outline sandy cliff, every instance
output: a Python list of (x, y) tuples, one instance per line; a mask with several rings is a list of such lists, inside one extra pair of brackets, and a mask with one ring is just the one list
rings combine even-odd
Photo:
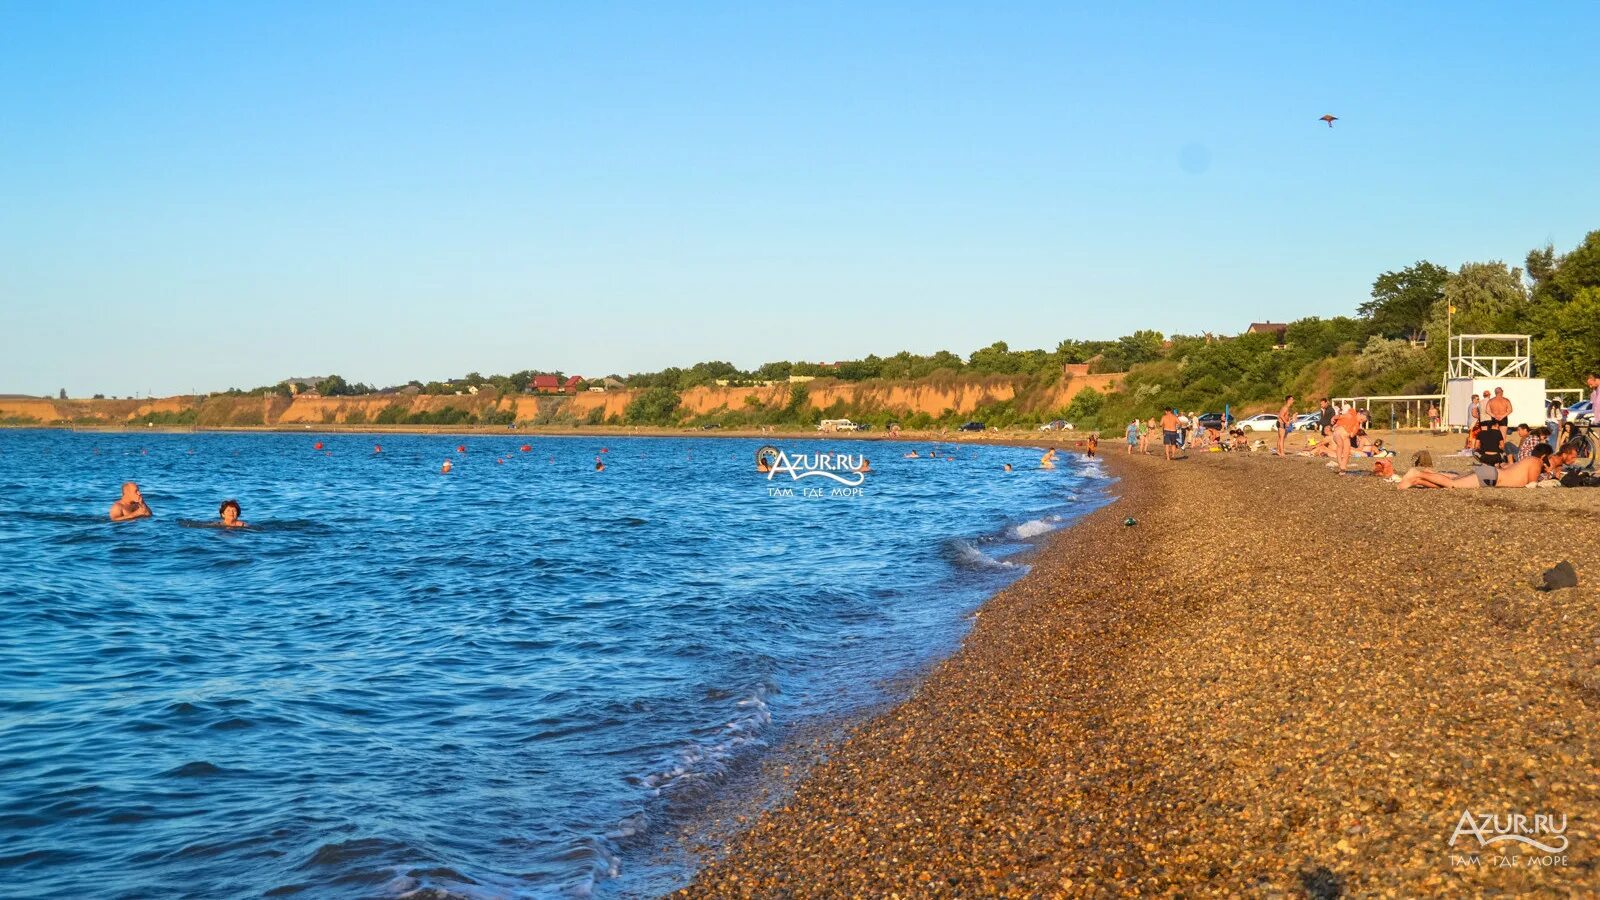
[[(508, 412), (521, 422), (547, 421), (556, 416), (588, 422), (598, 409), (598, 418), (620, 417), (638, 391), (621, 390), (564, 396), (369, 395), (356, 397), (308, 397), (184, 396), (147, 400), (96, 400), (0, 399), (0, 421), (12, 424), (120, 424), (154, 418), (157, 424), (195, 425), (205, 427), (338, 424), (369, 424), (414, 415), (458, 410), (478, 421), (486, 412)], [(1063, 409), (1079, 391), (1091, 387), (1104, 393), (1120, 382), (1121, 375), (1075, 375), (1050, 386), (1030, 386), (1028, 379), (997, 376), (987, 378), (858, 383), (820, 380), (805, 385), (807, 405), (822, 411), (837, 409), (940, 416), (948, 410), (964, 416), (987, 404), (1010, 401), (1020, 410), (1042, 412)], [(691, 415), (785, 406), (791, 397), (789, 384), (764, 387), (696, 387), (681, 394), (681, 407)]]

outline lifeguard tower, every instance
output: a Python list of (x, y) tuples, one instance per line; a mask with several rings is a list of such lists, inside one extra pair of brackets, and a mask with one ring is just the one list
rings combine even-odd
[(1503, 334), (1462, 334), (1449, 337), (1443, 416), (1447, 428), (1469, 428), (1468, 410), (1471, 398), (1500, 387), (1512, 404), (1511, 426), (1521, 423), (1536, 425), (1544, 423), (1546, 398), (1545, 379), (1532, 377), (1531, 354), (1531, 336)]

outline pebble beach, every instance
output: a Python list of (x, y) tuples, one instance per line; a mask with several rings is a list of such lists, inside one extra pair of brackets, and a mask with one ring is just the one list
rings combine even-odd
[[(1170, 463), (1105, 443), (1119, 499), (1059, 535), (1032, 560), (1032, 572), (984, 605), (963, 647), (929, 674), (903, 703), (856, 725), (818, 752), (807, 773), (709, 856), (683, 897), (1247, 895), (1251, 896), (1594, 895), (1600, 891), (1596, 834), (1600, 805), (1595, 733), (1600, 722), (1600, 540), (1595, 492), (1580, 490), (1397, 491), (1373, 477), (1336, 475), (1316, 461), (1256, 454), (1198, 454)], [(1560, 823), (1563, 852), (1552, 854), (1507, 840), (1486, 845), (1460, 829), (1464, 813)], [(1564, 559), (1577, 567), (1579, 587), (1546, 593), (1533, 587), (1539, 573)]]

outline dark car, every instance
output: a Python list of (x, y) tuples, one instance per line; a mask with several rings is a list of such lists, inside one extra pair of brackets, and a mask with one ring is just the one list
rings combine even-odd
[(973, 432), (980, 432), (985, 430), (985, 426), (980, 422), (970, 421), (958, 427), (960, 431)]
[(721, 429), (722, 425), (715, 423), (711, 423), (700, 426), (700, 430), (705, 431)]
[[(1200, 416), (1198, 420), (1199, 426), (1203, 429), (1207, 429), (1224, 430), (1224, 418), (1223, 414), (1217, 413), (1208, 413)], [(1228, 421), (1232, 422), (1231, 416)]]

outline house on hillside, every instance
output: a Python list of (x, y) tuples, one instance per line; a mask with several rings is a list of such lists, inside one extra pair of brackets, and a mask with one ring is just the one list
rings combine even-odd
[(529, 383), (528, 392), (540, 394), (575, 394), (579, 385), (583, 380), (581, 376), (574, 375), (563, 380), (559, 375), (535, 375)]
[(1274, 345), (1278, 348), (1284, 347), (1287, 324), (1264, 322), (1262, 323), (1251, 323), (1247, 330), (1246, 334), (1270, 334), (1274, 336)]
[(327, 377), (299, 378), (292, 378), (286, 379), (282, 382), (289, 390), (291, 396), (301, 396), (314, 397), (321, 396), (316, 387)]
[(622, 381), (614, 377), (608, 376), (602, 380), (601, 385), (602, 389), (607, 391), (614, 390), (620, 390), (626, 387)]
[(1079, 376), (1085, 376), (1089, 374), (1090, 363), (1082, 363), (1062, 364), (1062, 376), (1069, 378)]

